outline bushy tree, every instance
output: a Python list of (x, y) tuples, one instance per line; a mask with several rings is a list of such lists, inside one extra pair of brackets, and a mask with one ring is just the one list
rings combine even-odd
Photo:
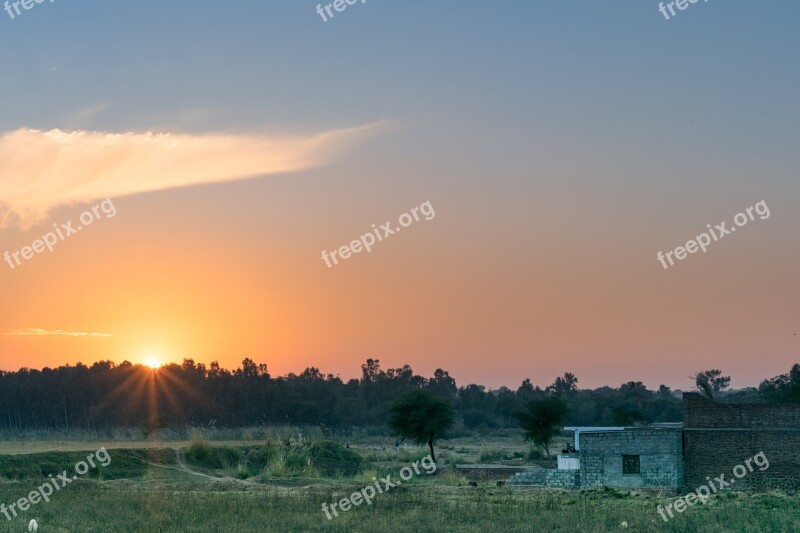
[(694, 380), (694, 384), (697, 390), (709, 399), (713, 400), (718, 393), (729, 387), (730, 381), (730, 376), (721, 376), (722, 372), (718, 368), (699, 372), (690, 377)]
[(552, 385), (548, 386), (546, 390), (554, 393), (559, 396), (565, 397), (574, 394), (577, 390), (578, 379), (574, 374), (567, 372), (561, 377), (557, 377)]
[(392, 404), (390, 408), (388, 423), (392, 432), (400, 438), (412, 440), (418, 444), (428, 444), (431, 453), (431, 457), (435, 463), (434, 445), (439, 438), (446, 438), (446, 433), (452, 426), (454, 422), (454, 412), (450, 402), (425, 390), (415, 390), (401, 397)]
[(546, 398), (529, 400), (525, 410), (517, 413), (517, 418), (524, 431), (525, 439), (543, 448), (548, 456), (550, 455), (549, 447), (554, 437), (559, 434), (561, 425), (567, 416), (568, 409), (566, 404), (558, 395)]

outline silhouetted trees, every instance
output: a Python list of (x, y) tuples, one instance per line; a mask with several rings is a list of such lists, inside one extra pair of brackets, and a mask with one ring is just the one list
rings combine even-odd
[(794, 364), (788, 374), (783, 374), (771, 379), (762, 381), (758, 389), (759, 394), (763, 397), (770, 403), (788, 403), (786, 402), (800, 403), (800, 364)]
[[(489, 390), (478, 384), (459, 385), (447, 371), (438, 368), (430, 378), (415, 373), (408, 365), (383, 370), (378, 359), (368, 359), (362, 366), (360, 379), (343, 380), (314, 367), (279, 377), (271, 376), (265, 364), (246, 358), (239, 369), (227, 370), (214, 361), (207, 366), (188, 358), (177, 364), (166, 365), (156, 371), (126, 361), (117, 365), (110, 361), (37, 370), (24, 368), (14, 372), (0, 372), (0, 429), (7, 431), (36, 430), (102, 430), (108, 428), (137, 427), (148, 433), (163, 427), (203, 426), (214, 420), (218, 428), (266, 425), (322, 425), (331, 431), (348, 431), (355, 427), (385, 427), (391, 403), (410, 391), (422, 390), (452, 403), (458, 428), (481, 431), (518, 426), (515, 413), (525, 409), (529, 401), (558, 395), (569, 407), (566, 425), (625, 425), (681, 421), (681, 402), (666, 385), (650, 391), (640, 382), (632, 381), (615, 388), (577, 389), (578, 378), (568, 372), (543, 389), (522, 378), (518, 387)], [(800, 401), (800, 364), (788, 373), (763, 382), (758, 392), (753, 389), (746, 401)], [(727, 378), (712, 372), (710, 386), (723, 389)], [(737, 396), (719, 394), (721, 400)]]
[(571, 373), (566, 373), (561, 377), (557, 377), (553, 384), (546, 389), (547, 391), (551, 391), (562, 397), (567, 397), (577, 392), (577, 388), (578, 378)]
[(708, 370), (699, 372), (690, 377), (694, 380), (695, 388), (706, 397), (713, 400), (717, 394), (725, 390), (730, 385), (730, 377), (722, 376), (722, 372), (717, 369)]

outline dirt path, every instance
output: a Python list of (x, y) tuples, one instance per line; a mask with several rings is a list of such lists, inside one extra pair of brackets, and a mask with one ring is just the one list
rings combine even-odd
[(145, 461), (146, 464), (155, 467), (174, 470), (194, 476), (200, 477), (217, 482), (231, 482), (244, 484), (252, 486), (255, 485), (253, 482), (228, 476), (215, 476), (196, 471), (190, 468), (185, 462), (182, 448), (173, 448), (176, 454), (176, 460), (177, 466), (166, 465)]

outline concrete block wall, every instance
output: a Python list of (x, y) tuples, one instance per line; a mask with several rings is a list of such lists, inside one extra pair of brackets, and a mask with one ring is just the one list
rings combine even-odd
[[(580, 453), (582, 486), (587, 487), (609, 486), (619, 488), (662, 488), (677, 489), (683, 486), (682, 432), (678, 429), (629, 429), (620, 431), (581, 434), (581, 449)], [(623, 455), (638, 455), (640, 459), (640, 474), (623, 474)]]
[(581, 485), (580, 470), (556, 470), (552, 469), (546, 471), (545, 482), (548, 487), (559, 488), (566, 488), (575, 489), (580, 488)]
[(552, 470), (547, 470), (540, 467), (533, 467), (529, 469), (515, 474), (509, 478), (506, 484), (512, 486), (544, 486), (546, 482), (547, 473)]

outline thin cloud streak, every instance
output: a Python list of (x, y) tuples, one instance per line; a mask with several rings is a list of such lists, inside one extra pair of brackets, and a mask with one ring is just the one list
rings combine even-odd
[(383, 129), (385, 122), (377, 122), (369, 125), (305, 135), (271, 135), (143, 133), (113, 133), (105, 132), (20, 129), (0, 135), (0, 228), (16, 223), (25, 229), (45, 218), (50, 210), (58, 206), (89, 202), (105, 198), (211, 183), (227, 182), (271, 174), (301, 171), (326, 164), (354, 143)]
[(5, 333), (6, 336), (52, 336), (75, 337), (91, 337), (95, 338), (102, 337), (113, 337), (113, 335), (106, 333), (84, 332), (69, 332), (61, 330), (48, 330), (37, 328), (30, 328), (26, 329), (22, 329), (11, 332)]
[(67, 116), (67, 120), (70, 122), (80, 122), (99, 115), (106, 111), (110, 106), (104, 102), (98, 102), (80, 109)]

